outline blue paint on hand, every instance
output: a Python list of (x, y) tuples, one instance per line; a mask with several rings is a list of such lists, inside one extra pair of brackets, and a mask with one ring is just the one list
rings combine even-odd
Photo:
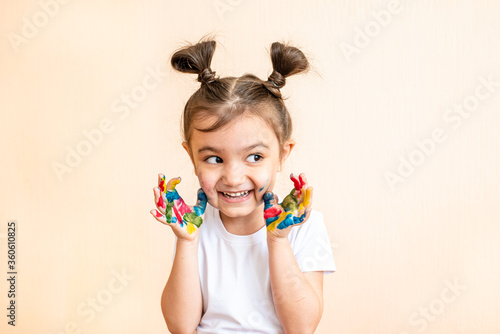
[(199, 216), (202, 216), (204, 213), (206, 208), (207, 202), (207, 197), (202, 188), (201, 187), (198, 191), (197, 198), (197, 203), (193, 208), (194, 212)]

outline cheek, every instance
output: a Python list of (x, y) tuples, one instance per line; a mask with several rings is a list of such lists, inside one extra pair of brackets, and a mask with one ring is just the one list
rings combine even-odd
[(262, 196), (271, 189), (272, 189), (273, 186), (271, 181), (269, 180), (271, 179), (267, 179), (265, 183), (258, 189), (258, 195), (261, 196)]
[(203, 190), (207, 196), (209, 200), (215, 196), (216, 194), (214, 190), (215, 182), (212, 177), (211, 178), (209, 173), (205, 173), (201, 171), (198, 171), (198, 177), (200, 185), (200, 186)]
[(257, 173), (254, 177), (254, 181), (257, 187), (257, 195), (261, 196), (273, 188), (275, 173), (273, 173), (272, 169), (261, 170), (258, 174)]

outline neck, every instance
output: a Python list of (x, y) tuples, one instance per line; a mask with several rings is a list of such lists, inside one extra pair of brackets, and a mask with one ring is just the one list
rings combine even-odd
[(256, 208), (253, 212), (246, 216), (242, 217), (231, 217), (227, 216), (221, 211), (219, 211), (222, 222), (225, 228), (229, 233), (237, 235), (249, 235), (254, 233), (261, 229), (265, 224), (263, 209), (264, 203)]

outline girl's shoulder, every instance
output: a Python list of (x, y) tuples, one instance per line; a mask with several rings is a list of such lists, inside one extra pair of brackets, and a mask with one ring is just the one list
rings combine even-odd
[(295, 257), (299, 266), (303, 272), (314, 271), (322, 271), (325, 273), (331, 273), (337, 271), (333, 257), (332, 245), (330, 239), (324, 220), (323, 214), (312, 209), (309, 219), (301, 225), (293, 228), (289, 235), (289, 240)]
[(300, 225), (293, 228), (292, 229), (289, 235), (289, 239), (291, 243), (296, 243), (301, 240), (309, 241), (313, 241), (319, 237), (327, 235), (327, 233), (323, 215), (320, 211), (312, 210), (310, 215), (307, 221)]
[(322, 213), (313, 209), (311, 212), (309, 217), (307, 221), (296, 228), (292, 229), (292, 233), (295, 229), (296, 233), (303, 233), (310, 230), (316, 230), (320, 229), (325, 226), (324, 217)]

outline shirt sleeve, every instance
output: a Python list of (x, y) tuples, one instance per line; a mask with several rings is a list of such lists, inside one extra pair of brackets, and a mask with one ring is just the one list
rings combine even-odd
[(329, 274), (336, 271), (336, 266), (333, 258), (333, 254), (329, 238), (322, 213), (313, 210), (308, 220), (303, 224), (295, 228), (291, 231), (289, 239), (297, 262), (302, 272), (321, 271), (325, 274)]

